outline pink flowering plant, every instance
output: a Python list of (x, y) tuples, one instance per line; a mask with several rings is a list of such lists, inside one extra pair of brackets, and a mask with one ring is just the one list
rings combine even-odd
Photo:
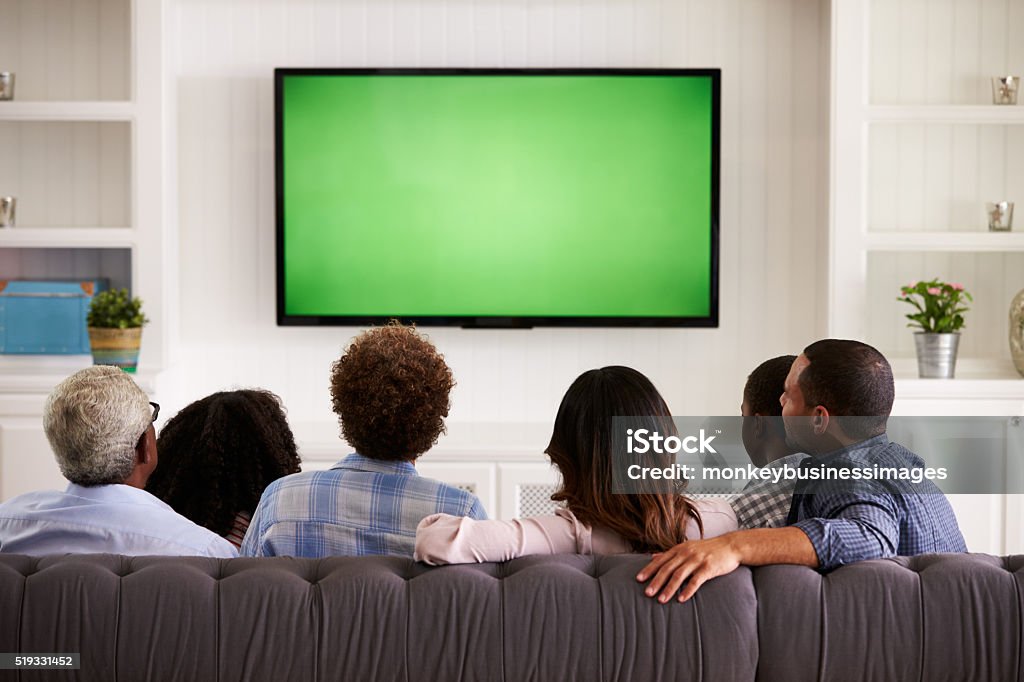
[(898, 299), (912, 305), (915, 311), (904, 316), (910, 320), (908, 327), (917, 328), (926, 333), (957, 333), (964, 325), (963, 313), (968, 311), (964, 301), (973, 301), (972, 297), (960, 283), (947, 283), (937, 279), (928, 281), (915, 281), (901, 288), (901, 294)]

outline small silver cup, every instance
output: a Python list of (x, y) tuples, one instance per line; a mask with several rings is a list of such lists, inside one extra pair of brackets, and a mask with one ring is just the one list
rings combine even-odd
[(1015, 76), (1006, 76), (1002, 77), (992, 77), (993, 104), (1002, 105), (1016, 105), (1020, 78)]
[(990, 231), (1010, 231), (1012, 226), (1014, 202), (1005, 202), (989, 203), (986, 204), (986, 211), (988, 215), (988, 226)]
[(16, 197), (0, 197), (0, 228), (15, 227), (15, 221)]
[(0, 72), (0, 101), (6, 101), (13, 100), (14, 96), (15, 78), (15, 74), (12, 72)]

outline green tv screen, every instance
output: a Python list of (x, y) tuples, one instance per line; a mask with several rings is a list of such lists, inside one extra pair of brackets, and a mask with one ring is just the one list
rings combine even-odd
[(279, 69), (275, 70), (277, 219), (277, 318), (282, 325), (371, 324), (395, 318), (410, 322), (472, 326), (718, 326), (718, 177), (720, 76), (719, 70), (365, 70)]

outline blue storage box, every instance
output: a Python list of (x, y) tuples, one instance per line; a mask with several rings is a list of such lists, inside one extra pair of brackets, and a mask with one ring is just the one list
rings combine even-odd
[(50, 281), (0, 280), (0, 353), (13, 354), (89, 354), (90, 348), (86, 319), (93, 295), (107, 287), (104, 280), (75, 281)]

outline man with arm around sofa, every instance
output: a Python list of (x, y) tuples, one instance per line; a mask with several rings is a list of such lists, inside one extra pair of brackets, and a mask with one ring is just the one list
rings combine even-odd
[(827, 571), (856, 561), (889, 556), (968, 551), (948, 500), (929, 479), (916, 484), (905, 480), (828, 480), (821, 472), (828, 469), (863, 470), (878, 468), (923, 468), (922, 458), (885, 437), (886, 423), (894, 400), (894, 384), (891, 367), (882, 354), (872, 347), (857, 341), (827, 339), (811, 344), (792, 364), (781, 400), (788, 442), (812, 456), (800, 464), (806, 476), (798, 482), (786, 527), (742, 530), (711, 539), (682, 543), (656, 556), (636, 577), (641, 582), (651, 580), (644, 593), (666, 603), (686, 582), (678, 601), (687, 601), (706, 580), (731, 572), (741, 564), (753, 566), (777, 563), (799, 564)]

